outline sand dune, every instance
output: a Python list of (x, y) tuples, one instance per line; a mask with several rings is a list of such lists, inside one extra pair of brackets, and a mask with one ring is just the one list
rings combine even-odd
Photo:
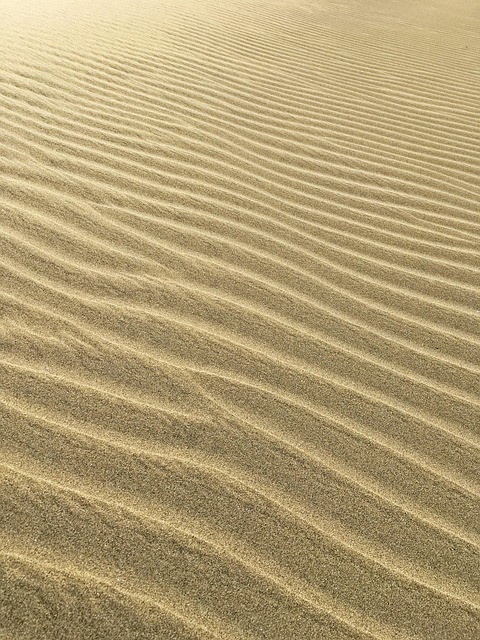
[(0, 638), (10, 639), (317, 639), (474, 640), (480, 638), (480, 82), (478, 77), (480, 13), (476, 0), (404, 2), (309, 0), (194, 0), (71, 0), (0, 0), (0, 413), (1, 457)]

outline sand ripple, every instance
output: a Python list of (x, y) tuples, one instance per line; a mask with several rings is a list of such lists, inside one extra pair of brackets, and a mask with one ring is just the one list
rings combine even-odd
[(109, 3), (0, 0), (0, 440), (2, 485), (0, 495), (0, 635), (2, 639), (145, 638), (474, 640), (480, 637), (480, 166), (478, 44), (480, 16), (474, 0), (383, 3), (240, 0), (222, 4), (207, 0), (113, 0)]

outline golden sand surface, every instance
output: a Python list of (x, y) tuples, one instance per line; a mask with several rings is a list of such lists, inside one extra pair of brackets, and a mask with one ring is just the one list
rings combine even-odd
[(480, 623), (480, 2), (471, 0), (0, 0), (0, 640), (179, 640), (199, 638), (238, 640), (479, 640)]

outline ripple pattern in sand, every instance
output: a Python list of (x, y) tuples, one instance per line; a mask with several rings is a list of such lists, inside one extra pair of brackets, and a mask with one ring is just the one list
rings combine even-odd
[(237, 0), (231, 3), (115, 0), (100, 7), (88, 0), (70, 3), (0, 0), (5, 25), (0, 50), (0, 536), (0, 637), (5, 638), (143, 638), (476, 640), (480, 635), (480, 218), (478, 32), (480, 18), (473, 2), (426, 2), (422, 13), (412, 3), (332, 2)]

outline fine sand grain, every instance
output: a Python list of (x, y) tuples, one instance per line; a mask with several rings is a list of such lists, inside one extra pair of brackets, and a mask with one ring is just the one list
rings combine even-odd
[(476, 0), (0, 0), (0, 640), (218, 640), (476, 640), (480, 639), (480, 5)]

